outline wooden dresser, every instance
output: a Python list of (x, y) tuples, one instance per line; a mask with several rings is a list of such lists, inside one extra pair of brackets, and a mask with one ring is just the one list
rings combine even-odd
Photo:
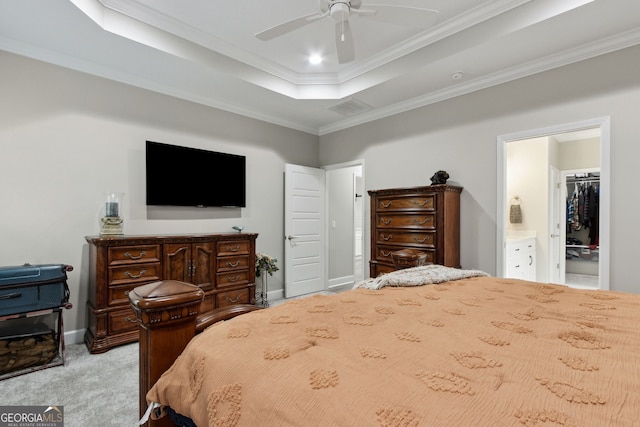
[(373, 277), (396, 270), (393, 263), (392, 252), (408, 248), (420, 250), (426, 253), (425, 263), (431, 263), (460, 268), (460, 195), (462, 187), (443, 184), (419, 187), (376, 190), (369, 191), (371, 206), (371, 245), (370, 276)]
[(129, 303), (128, 294), (134, 288), (144, 284), (162, 280), (176, 280), (197, 285), (204, 291), (204, 299), (200, 307), (200, 316), (207, 316), (217, 309), (236, 304), (255, 304), (255, 242), (258, 234), (226, 234), (149, 236), (110, 236), (106, 237), (92, 236), (86, 237), (89, 247), (90, 266), (88, 289), (88, 327), (83, 338), (91, 353), (102, 353), (117, 345), (138, 341), (138, 327)]

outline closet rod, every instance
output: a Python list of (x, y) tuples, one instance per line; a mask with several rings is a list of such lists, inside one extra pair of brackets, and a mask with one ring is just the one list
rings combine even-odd
[(583, 177), (579, 178), (567, 178), (566, 181), (568, 183), (587, 182), (598, 182), (600, 181), (600, 177)]
[(600, 178), (600, 175), (591, 175), (591, 173), (587, 173), (589, 174), (579, 174), (582, 176), (571, 175), (567, 175), (566, 178), (566, 182), (569, 183), (594, 181), (599, 182)]

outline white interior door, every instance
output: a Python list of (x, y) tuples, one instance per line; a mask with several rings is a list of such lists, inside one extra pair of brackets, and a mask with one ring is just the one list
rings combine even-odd
[(286, 298), (326, 290), (325, 269), (325, 170), (290, 164), (285, 164), (285, 237), (284, 289)]

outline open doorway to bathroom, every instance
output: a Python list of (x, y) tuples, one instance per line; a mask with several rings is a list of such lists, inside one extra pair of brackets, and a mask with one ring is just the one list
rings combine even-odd
[[(577, 287), (608, 289), (609, 173), (609, 119), (603, 118), (498, 137), (498, 275), (545, 282), (564, 284)], [(522, 254), (523, 250), (528, 251), (525, 258)], [(592, 179), (582, 181), (583, 177)]]

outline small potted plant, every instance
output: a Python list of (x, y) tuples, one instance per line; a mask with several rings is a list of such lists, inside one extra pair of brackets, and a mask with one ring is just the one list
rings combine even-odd
[(256, 296), (256, 300), (260, 302), (263, 307), (269, 307), (267, 291), (267, 272), (271, 277), (274, 272), (278, 271), (279, 269), (277, 265), (277, 259), (270, 256), (264, 253), (256, 253), (256, 277), (262, 277), (262, 285), (260, 291)]

